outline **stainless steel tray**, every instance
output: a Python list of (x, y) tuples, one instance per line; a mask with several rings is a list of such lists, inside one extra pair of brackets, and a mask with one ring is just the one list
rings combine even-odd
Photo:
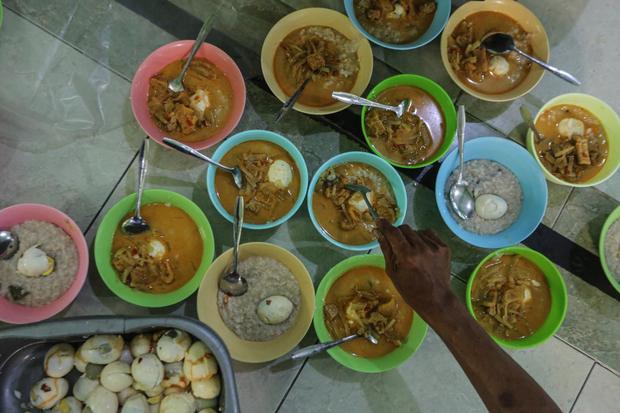
[[(20, 405), (28, 402), (30, 388), (35, 382), (44, 377), (43, 362), (45, 354), (53, 343), (65, 341), (70, 342), (78, 342), (93, 334), (134, 334), (164, 328), (177, 328), (187, 332), (210, 347), (218, 362), (222, 381), (222, 392), (220, 399), (220, 410), (227, 413), (239, 413), (240, 411), (234, 375), (228, 351), (223, 342), (212, 329), (196, 320), (183, 317), (122, 317), (97, 316), (64, 319), (50, 321), (0, 330), (0, 413), (20, 413), (25, 410)], [(69, 378), (77, 378), (74, 370)], [(16, 392), (21, 395), (21, 400), (16, 397)]]

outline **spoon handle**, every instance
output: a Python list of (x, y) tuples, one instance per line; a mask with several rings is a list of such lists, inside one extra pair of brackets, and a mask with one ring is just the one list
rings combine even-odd
[(304, 80), (304, 81), (282, 106), (276, 115), (275, 120), (276, 123), (280, 121), (288, 111), (289, 109), (293, 107), (305, 89), (311, 78), (309, 77)]
[(192, 60), (202, 44), (208, 35), (211, 24), (212, 18), (203, 23), (195, 42), (186, 60), (180, 73), (176, 78), (182, 82)]
[(520, 108), (520, 113), (522, 118), (525, 122), (529, 129), (533, 132), (536, 142), (542, 141), (543, 137), (541, 133), (540, 133), (536, 127), (531, 114), (528, 108), (524, 105), (523, 104)]
[(178, 151), (197, 158), (215, 166), (216, 167), (226, 171), (226, 172), (233, 173), (233, 169), (221, 164), (218, 162), (210, 158), (189, 146), (182, 143), (176, 140), (166, 137), (163, 138), (163, 143), (172, 148)]
[(576, 77), (569, 73), (565, 71), (552, 66), (545, 62), (537, 58), (526, 53), (515, 47), (511, 50), (513, 50), (519, 54), (543, 67), (550, 72), (564, 80), (572, 84), (578, 86), (582, 84)]
[(239, 249), (242, 229), (244, 217), (244, 199), (242, 196), (238, 196), (236, 201), (234, 213), (233, 232), (233, 253), (232, 266), (231, 273), (238, 274), (237, 270)]
[(354, 105), (365, 106), (377, 108), (391, 111), (396, 112), (396, 107), (375, 102), (358, 96), (350, 93), (342, 92), (332, 92), (332, 98), (333, 98), (342, 102)]
[(141, 204), (142, 200), (142, 195), (147, 172), (147, 157), (149, 141), (147, 136), (143, 141), (139, 153), (138, 178), (137, 182), (135, 211), (134, 216), (136, 217), (140, 217)]
[(275, 362), (271, 364), (272, 367), (286, 361), (291, 360), (296, 360), (314, 356), (323, 352), (329, 349), (337, 346), (344, 343), (360, 337), (358, 334), (352, 334), (354, 335), (347, 336), (340, 339), (324, 343), (320, 343), (313, 345), (308, 346), (292, 352), (275, 361)]
[(457, 129), (458, 146), (459, 158), (459, 170), (458, 175), (457, 182), (461, 182), (463, 178), (464, 160), (464, 147), (465, 133), (466, 121), (465, 106), (460, 104), (458, 108)]

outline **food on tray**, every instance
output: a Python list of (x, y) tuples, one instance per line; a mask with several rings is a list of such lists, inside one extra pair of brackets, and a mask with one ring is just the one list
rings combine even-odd
[(78, 264), (78, 256), (76, 248), (70, 236), (57, 226), (51, 223), (32, 220), (14, 226), (9, 230), (19, 238), (19, 247), (15, 254), (9, 260), (0, 260), (0, 295), (13, 302), (32, 307), (39, 307), (53, 302), (68, 290), (76, 275)]
[(437, 7), (436, 1), (420, 0), (354, 0), (355, 15), (362, 27), (372, 35), (385, 42), (397, 44), (409, 43), (415, 41), (426, 32), (432, 23)]
[(484, 38), (489, 34), (499, 32), (511, 35), (517, 48), (531, 56), (533, 51), (529, 34), (513, 19), (509, 16), (495, 11), (481, 11), (467, 17), (458, 24), (448, 39), (448, 59), (452, 68), (456, 73), (460, 80), (473, 89), (483, 93), (496, 94), (507, 92), (520, 84), (528, 74), (531, 68), (531, 62), (522, 56), (513, 51), (501, 55), (492, 53), (481, 45)]
[[(52, 413), (79, 413), (85, 411), (96, 413), (127, 413), (155, 411), (173, 413), (204, 411), (217, 406), (221, 387), (217, 362), (208, 347), (200, 341), (194, 341), (190, 335), (180, 329), (166, 329), (150, 334), (140, 334), (133, 337), (129, 346), (125, 346), (125, 341), (121, 335), (96, 335), (89, 338), (74, 352), (72, 344), (62, 343), (53, 345), (45, 355), (44, 370), (48, 376), (34, 384), (30, 393), (30, 404), (37, 409), (52, 409)], [(73, 385), (70, 393), (71, 370), (85, 360), (86, 364), (82, 374)]]
[(287, 35), (276, 49), (273, 65), (274, 73), (277, 83), (287, 96), (291, 96), (306, 79), (311, 78), (297, 102), (305, 105), (319, 107), (330, 105), (336, 101), (331, 98), (332, 91), (341, 91), (348, 92), (353, 88), (359, 71), (359, 63), (357, 53), (358, 44), (331, 27), (323, 26), (307, 26), (296, 30)]
[(244, 179), (244, 185), (241, 190), (236, 186), (231, 174), (218, 170), (215, 176), (215, 187), (218, 198), (226, 211), (232, 215), (234, 211), (236, 200), (239, 195), (243, 196), (245, 203), (245, 212), (244, 221), (253, 224), (264, 224), (278, 219), (287, 214), (293, 207), (297, 200), (300, 190), (300, 174), (295, 162), (287, 151), (278, 145), (267, 141), (256, 140), (244, 142), (236, 146), (224, 155), (220, 162), (225, 165), (232, 167), (237, 166), (241, 169)]
[(471, 293), (471, 297), (475, 315), (478, 321), (490, 334), (503, 339), (516, 340), (528, 337), (535, 333), (544, 323), (550, 310), (551, 302), (550, 290), (544, 273), (533, 263), (524, 257), (514, 254), (508, 254), (495, 257), (484, 263), (473, 282)]
[(398, 118), (394, 112), (374, 108), (367, 111), (365, 119), (365, 128), (372, 144), (384, 157), (399, 164), (410, 165), (420, 163), (433, 156), (442, 144), (445, 132), (445, 123), (442, 109), (431, 95), (416, 87), (406, 86), (399, 86), (387, 89), (379, 94), (375, 100), (381, 103), (396, 106), (406, 99), (410, 102), (409, 107), (402, 117)]
[[(466, 220), (460, 219), (450, 207), (450, 212), (459, 225), (470, 232), (486, 235), (499, 233), (512, 225), (517, 219), (520, 214), (523, 196), (521, 186), (516, 176), (508, 169), (499, 163), (488, 160), (471, 160), (464, 163), (463, 179), (470, 185), (468, 187), (475, 201), (474, 215)], [(449, 203), (449, 190), (457, 179), (458, 171), (454, 170), (448, 179), (445, 188), (445, 196)]]
[(273, 258), (260, 256), (253, 256), (240, 261), (237, 272), (248, 282), (248, 291), (243, 295), (234, 298), (218, 290), (217, 302), (220, 315), (225, 324), (241, 339), (251, 341), (269, 341), (285, 333), (295, 324), (301, 301), (301, 293), (299, 285), (295, 277), (287, 267)]
[(413, 318), (413, 311), (404, 301), (383, 269), (370, 266), (354, 268), (340, 276), (331, 286), (326, 296), (323, 312), (326, 326), (332, 338), (336, 339), (355, 334), (363, 334), (370, 333), (380, 340), (375, 346), (363, 337), (341, 345), (343, 349), (357, 356), (370, 358), (382, 356), (401, 346), (406, 340), (410, 330)]
[(184, 63), (183, 59), (174, 61), (163, 68), (161, 72), (151, 78), (149, 82), (148, 105), (149, 112), (153, 120), (160, 129), (176, 139), (186, 142), (193, 142), (207, 139), (216, 134), (225, 124), (229, 117), (233, 104), (233, 94), (230, 82), (224, 73), (214, 64), (203, 58), (194, 58), (184, 78), (183, 83), (185, 90), (179, 93), (172, 92), (168, 88), (168, 82), (178, 76)]
[(620, 219), (619, 219), (612, 223), (608, 230), (604, 243), (604, 250), (606, 262), (609, 270), (615, 278), (620, 282)]
[(548, 171), (558, 178), (570, 182), (578, 183), (587, 181), (595, 176), (602, 168), (607, 160), (609, 148), (608, 140), (602, 124), (594, 115), (585, 109), (574, 105), (557, 105), (546, 110), (536, 119), (536, 126), (543, 138), (535, 144), (539, 159)]
[(399, 211), (391, 186), (387, 178), (376, 169), (366, 164), (354, 162), (341, 164), (327, 169), (320, 177), (314, 190), (312, 206), (315, 217), (321, 227), (334, 239), (347, 245), (360, 245), (369, 243), (376, 239), (375, 231), (375, 223), (370, 214), (361, 194), (345, 188), (345, 184), (356, 184), (363, 185), (371, 189), (368, 197), (371, 204), (380, 216), (392, 223), (396, 221)]
[(151, 230), (135, 235), (127, 235), (121, 229), (121, 223), (132, 214), (129, 214), (121, 220), (113, 238), (112, 249), (112, 263), (122, 282), (133, 288), (150, 293), (166, 293), (180, 288), (194, 276), (201, 263), (203, 251), (203, 243), (198, 228), (190, 216), (181, 209), (168, 204), (154, 203), (146, 205), (141, 208), (141, 215), (149, 224)]

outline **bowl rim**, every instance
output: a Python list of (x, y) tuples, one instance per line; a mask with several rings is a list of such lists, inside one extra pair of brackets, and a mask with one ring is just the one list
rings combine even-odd
[[(239, 103), (233, 102), (233, 106), (226, 122), (222, 128), (209, 138), (193, 142), (183, 142), (197, 150), (203, 150), (215, 145), (223, 140), (235, 129), (244, 113), (246, 101), (246, 91), (245, 80), (241, 71), (232, 57), (222, 49), (208, 42), (203, 42), (196, 55), (212, 62), (214, 55), (225, 62), (230, 72), (225, 73), (231, 85), (233, 96)], [(130, 101), (133, 115), (145, 134), (159, 144), (166, 147), (162, 140), (166, 133), (157, 126), (151, 119), (146, 103), (142, 104), (148, 97), (148, 87), (145, 96), (138, 92), (139, 84), (149, 80), (154, 74), (150, 74), (150, 62), (160, 55), (174, 52), (175, 49), (187, 47), (187, 51), (196, 42), (193, 40), (177, 40), (161, 46), (154, 50), (141, 62), (132, 79), (130, 87)], [(164, 65), (157, 70), (155, 74), (163, 69)], [(169, 64), (177, 59), (168, 60)], [(204, 54), (211, 57), (200, 56)]]
[[(273, 74), (273, 59), (277, 48), (284, 36), (279, 36), (279, 31), (291, 22), (304, 17), (303, 21), (317, 17), (321, 20), (329, 17), (339, 21), (341, 33), (347, 37), (354, 35), (358, 37), (349, 40), (358, 40), (359, 45), (357, 50), (360, 69), (355, 84), (350, 92), (362, 95), (370, 83), (374, 63), (372, 49), (368, 40), (358, 31), (345, 14), (333, 9), (321, 7), (309, 7), (296, 10), (284, 16), (273, 25), (267, 34), (262, 44), (260, 56), (262, 74), (270, 90), (280, 102), (285, 102), (289, 97), (282, 90)], [(317, 107), (302, 104), (298, 102), (292, 108), (299, 112), (312, 115), (325, 115), (340, 112), (351, 105), (337, 101), (327, 106)], [(288, 33), (313, 23), (303, 25), (295, 24)], [(342, 27), (348, 27), (349, 35), (342, 33)], [(337, 29), (334, 25), (328, 26)]]
[[(456, 132), (456, 110), (452, 101), (446, 90), (433, 80), (427, 77), (415, 74), (399, 74), (384, 79), (371, 89), (366, 98), (372, 100), (379, 94), (387, 90), (399, 86), (385, 86), (388, 84), (397, 81), (403, 81), (401, 85), (414, 87), (420, 89), (433, 98), (443, 113), (446, 126), (442, 144), (435, 153), (435, 154), (424, 161), (413, 165), (408, 165), (402, 164), (390, 159), (379, 151), (371, 141), (369, 135), (366, 130), (365, 123), (366, 115), (368, 111), (368, 107), (364, 106), (360, 115), (362, 133), (365, 139), (366, 143), (373, 153), (385, 160), (392, 165), (399, 168), (410, 169), (422, 168), (432, 164), (439, 160), (450, 150), (451, 146), (454, 141)], [(443, 106), (437, 97), (434, 92), (441, 97), (442, 102), (450, 102)], [(434, 89), (433, 93), (429, 89)], [(444, 147), (443, 151), (440, 147)]]
[[(94, 253), (97, 272), (109, 290), (124, 301), (141, 307), (156, 308), (172, 306), (190, 297), (198, 288), (203, 277), (213, 260), (215, 245), (212, 229), (206, 216), (197, 204), (190, 199), (176, 192), (163, 189), (145, 189), (143, 193), (143, 205), (154, 203), (168, 203), (184, 211), (194, 222), (202, 239), (203, 245), (202, 259), (199, 267), (194, 274), (187, 282), (177, 289), (167, 293), (155, 294), (136, 290), (122, 283), (111, 264), (112, 240), (117, 227), (124, 215), (131, 211), (134, 207), (136, 194), (134, 193), (125, 196), (108, 209), (98, 227), (94, 243)], [(152, 197), (157, 200), (148, 201)]]
[[(0, 295), (0, 300), (10, 307), (14, 307), (15, 310), (19, 309), (19, 315), (4, 312), (0, 313), (0, 321), (12, 324), (27, 324), (42, 321), (51, 318), (64, 310), (71, 305), (82, 289), (88, 274), (90, 258), (88, 247), (85, 237), (81, 229), (69, 215), (56, 208), (48, 205), (36, 203), (19, 203), (0, 209), (0, 216), (4, 214), (25, 209), (36, 209), (49, 216), (54, 216), (64, 221), (67, 226), (76, 229), (71, 234), (59, 225), (55, 223), (50, 219), (40, 220), (54, 225), (61, 229), (71, 240), (76, 250), (78, 262), (75, 274), (72, 282), (65, 292), (54, 300), (44, 305), (36, 307), (31, 307), (15, 303)], [(19, 224), (29, 220), (29, 219), (19, 222)]]
[[(545, 207), (540, 210), (536, 218), (536, 224), (531, 226), (523, 235), (520, 240), (514, 240), (504, 241), (496, 238), (510, 228), (519, 220), (519, 218), (510, 226), (504, 230), (494, 234), (487, 235), (477, 234), (466, 230), (460, 226), (452, 216), (447, 205), (444, 194), (444, 189), (450, 174), (454, 169), (448, 170), (448, 164), (454, 163), (458, 154), (458, 148), (454, 148), (443, 160), (436, 178), (435, 189), (435, 199), (442, 219), (451, 232), (459, 238), (467, 243), (477, 247), (490, 249), (497, 248), (503, 248), (521, 242), (533, 233), (543, 220), (548, 202), (548, 187), (543, 175), (539, 168), (533, 168), (532, 174), (534, 179), (536, 179), (540, 185), (540, 191), (544, 188), (543, 199)], [(465, 152), (467, 158), (467, 145), (513, 145), (516, 152), (525, 155), (523, 159), (530, 159), (531, 155), (527, 150), (517, 143), (508, 138), (498, 137), (478, 137), (465, 142)], [(442, 186), (438, 185), (439, 179), (445, 174), (445, 180)], [(486, 157), (482, 157), (479, 156), (465, 161), (482, 159), (493, 160)], [(504, 163), (496, 161), (501, 164), (512, 172), (512, 169)], [(463, 237), (468, 234), (467, 239)], [(533, 159), (532, 166), (535, 166)], [(523, 184), (519, 181), (522, 188)]]
[[(536, 151), (534, 143), (534, 136), (532, 131), (528, 129), (526, 136), (526, 144), (528, 149), (542, 170), (545, 177), (550, 182), (561, 185), (570, 187), (583, 188), (598, 185), (610, 179), (620, 168), (620, 162), (611, 170), (607, 176), (597, 178), (600, 174), (600, 172), (587, 182), (577, 183), (569, 182), (559, 178), (549, 172), (545, 166), (541, 163)], [(618, 124), (620, 124), (620, 118), (613, 108), (608, 104), (599, 98), (590, 94), (575, 92), (561, 94), (554, 97), (546, 102), (538, 111), (535, 116), (533, 121), (536, 122), (542, 113), (552, 107), (564, 104), (561, 102), (572, 101), (581, 102), (584, 100), (588, 100), (602, 107), (611, 114), (615, 114)], [(583, 107), (583, 103), (565, 103), (577, 106), (582, 107), (592, 113), (590, 109)], [(608, 136), (612, 136), (607, 131), (606, 125), (601, 122)], [(600, 118), (594, 114), (595, 116), (600, 122)]]
[[(515, 349), (526, 349), (535, 347), (542, 344), (551, 338), (559, 329), (563, 323), (567, 312), (568, 304), (568, 294), (565, 282), (557, 266), (549, 259), (539, 252), (528, 247), (517, 245), (513, 245), (493, 251), (482, 259), (472, 272), (467, 283), (465, 297), (467, 309), (472, 317), (476, 319), (471, 298), (471, 292), (474, 281), (484, 263), (497, 256), (509, 254), (516, 254), (525, 258), (541, 270), (549, 283), (550, 278), (554, 278), (559, 286), (559, 291), (549, 286), (550, 293), (552, 302), (550, 312), (554, 305), (554, 301), (560, 300), (560, 310), (559, 319), (553, 323), (549, 322), (549, 315), (543, 324), (534, 334), (544, 329), (549, 330), (538, 339), (531, 339), (532, 335), (524, 339), (518, 340), (507, 340), (496, 337), (490, 333), (486, 332), (495, 342), (506, 348)], [(545, 263), (548, 270), (547, 272), (536, 263), (532, 261), (528, 255), (533, 256)]]
[(616, 221), (620, 220), (620, 204), (612, 211), (606, 219), (602, 228), (600, 237), (599, 238), (599, 257), (605, 274), (609, 281), (616, 291), (620, 293), (620, 281), (617, 280), (608, 265), (606, 256), (605, 245), (608, 232), (610, 228)]
[(515, 100), (531, 92), (541, 81), (546, 71), (536, 65), (532, 66), (531, 70), (536, 71), (536, 78), (531, 87), (521, 93), (512, 96), (511, 94), (519, 85), (512, 89), (502, 93), (496, 94), (487, 94), (479, 92), (468, 86), (460, 80), (452, 68), (448, 60), (447, 49), (447, 41), (451, 33), (448, 33), (447, 29), (453, 19), (460, 18), (459, 22), (470, 15), (480, 12), (488, 4), (492, 4), (497, 7), (496, 12), (506, 14), (502, 8), (507, 5), (522, 10), (534, 24), (540, 28), (543, 36), (544, 41), (542, 44), (546, 56), (538, 57), (545, 61), (549, 61), (551, 56), (551, 50), (549, 42), (549, 38), (541, 21), (530, 9), (521, 3), (511, 0), (484, 0), (480, 1), (467, 1), (459, 7), (452, 13), (445, 26), (441, 36), (440, 49), (441, 60), (445, 69), (454, 83), (463, 91), (471, 96), (484, 101), (493, 102), (507, 102)]
[[(408, 205), (406, 188), (403, 181), (398, 172), (392, 165), (382, 158), (376, 155), (366, 152), (354, 151), (340, 153), (334, 156), (323, 163), (314, 174), (308, 186), (306, 201), (309, 216), (314, 227), (325, 239), (334, 245), (341, 248), (352, 251), (367, 251), (375, 248), (379, 246), (378, 239), (365, 244), (359, 245), (351, 245), (343, 243), (332, 238), (321, 226), (315, 216), (312, 205), (314, 189), (321, 174), (327, 169), (332, 166), (350, 162), (354, 162), (363, 163), (376, 169), (390, 182), (399, 210), (399, 214), (394, 224), (396, 226), (401, 225), (405, 219)], [(401, 197), (401, 203), (397, 202)], [(372, 163), (376, 161), (378, 165)]]
[(442, 20), (438, 20), (438, 25), (434, 32), (437, 32), (422, 41), (419, 40), (426, 35), (432, 28), (438, 16), (437, 12), (439, 9), (439, 4), (432, 22), (428, 29), (419, 37), (415, 41), (407, 43), (390, 43), (383, 41), (371, 34), (362, 26), (357, 17), (353, 5), (353, 0), (345, 0), (344, 3), (345, 10), (347, 15), (357, 30), (361, 32), (367, 39), (379, 46), (394, 50), (413, 50), (425, 46), (439, 36), (444, 29), (449, 19), (451, 10), (451, 4), (450, 0), (436, 0), (436, 2), (446, 6), (448, 11), (441, 16), (439, 16)]
[[(299, 150), (289, 139), (278, 133), (272, 131), (259, 129), (252, 129), (236, 133), (231, 136), (219, 146), (213, 154), (212, 159), (218, 162), (236, 145), (250, 141), (264, 141), (276, 144), (286, 151), (295, 162), (300, 175), (300, 188), (298, 197), (295, 203), (289, 212), (276, 220), (268, 222), (264, 224), (253, 224), (244, 222), (242, 226), (244, 229), (255, 230), (260, 230), (274, 228), (288, 221), (300, 208), (306, 196), (309, 176), (305, 159)], [(225, 218), (228, 222), (233, 223), (234, 219), (232, 215), (227, 212), (221, 203), (215, 191), (215, 183), (216, 167), (209, 165), (205, 179), (206, 184), (209, 197), (212, 203), (220, 215)]]
[[(427, 333), (428, 327), (425, 321), (415, 311), (406, 344), (381, 357), (375, 358), (365, 358), (354, 356), (339, 347), (332, 348), (327, 351), (330, 356), (340, 364), (353, 370), (364, 373), (378, 373), (394, 369), (408, 360), (421, 346)], [(355, 268), (370, 266), (385, 269), (385, 260), (382, 254), (363, 254), (349, 257), (334, 265), (323, 277), (316, 292), (316, 302), (313, 320), (313, 325), (320, 342), (324, 343), (333, 339), (325, 327), (323, 311), (325, 297), (334, 282), (347, 272)]]

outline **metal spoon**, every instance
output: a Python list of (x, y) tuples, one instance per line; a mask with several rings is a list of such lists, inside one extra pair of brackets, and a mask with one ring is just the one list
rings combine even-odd
[(459, 169), (457, 181), (452, 186), (449, 191), (450, 205), (457, 215), (462, 219), (468, 219), (472, 216), (474, 209), (474, 199), (468, 187), (468, 183), (463, 179), (464, 157), (464, 140), (466, 120), (465, 113), (465, 107), (461, 104), (458, 109), (458, 140), (459, 164)]
[(379, 340), (373, 333), (367, 332), (363, 335), (355, 334), (325, 343), (321, 343), (309, 346), (303, 348), (292, 352), (274, 361), (270, 366), (272, 368), (280, 364), (290, 360), (293, 361), (309, 357), (312, 357), (329, 349), (358, 338), (364, 337), (367, 340), (374, 345), (378, 344)]
[(332, 98), (350, 104), (377, 108), (392, 111), (400, 118), (409, 110), (412, 102), (408, 99), (403, 100), (399, 105), (395, 106), (387, 105), (366, 99), (350, 93), (336, 91), (332, 93)]
[(276, 115), (275, 120), (276, 123), (280, 121), (289, 110), (289, 109), (293, 107), (303, 92), (305, 88), (311, 79), (312, 78), (308, 77), (304, 81), (292, 95), (285, 102)]
[(540, 142), (544, 137), (538, 130), (534, 123), (533, 118), (528, 108), (523, 104), (520, 108), (520, 113), (522, 118), (525, 122), (529, 129), (531, 129), (534, 135), (536, 142)]
[(246, 293), (248, 288), (247, 281), (237, 272), (238, 262), (238, 256), (243, 222), (244, 214), (244, 199), (242, 196), (238, 196), (235, 206), (233, 228), (233, 253), (231, 269), (226, 275), (220, 278), (219, 283), (219, 289), (226, 294), (233, 296), (240, 296)]
[(195, 42), (183, 66), (181, 71), (177, 77), (168, 82), (168, 89), (173, 92), (178, 93), (183, 92), (184, 90), (183, 80), (192, 60), (209, 33), (210, 24), (212, 20), (212, 18), (203, 23)]
[(163, 142), (168, 146), (188, 155), (190, 155), (202, 160), (232, 175), (235, 184), (240, 190), (243, 186), (244, 180), (243, 174), (239, 167), (228, 167), (204, 155), (191, 147), (173, 139), (164, 136)]
[(534, 62), (555, 75), (568, 82), (575, 85), (581, 85), (581, 83), (576, 77), (565, 71), (552, 66), (545, 62), (522, 51), (516, 47), (513, 37), (505, 33), (490, 33), (483, 38), (482, 42), (482, 46), (494, 53), (503, 54), (513, 51)]
[(19, 247), (19, 239), (17, 235), (7, 230), (2, 230), (0, 233), (0, 260), (7, 260), (11, 258), (17, 251)]
[(371, 192), (371, 189), (365, 186), (356, 184), (345, 184), (345, 188), (352, 191), (360, 193), (366, 204), (369, 212), (374, 221), (379, 220), (379, 216), (375, 209), (371, 204), (367, 196), (368, 193)]
[(121, 228), (124, 233), (130, 235), (134, 235), (142, 233), (146, 231), (150, 228), (147, 222), (141, 217), (140, 213), (142, 196), (147, 170), (147, 158), (146, 154), (148, 151), (148, 143), (149, 139), (148, 137), (144, 139), (139, 153), (138, 176), (136, 194), (136, 202), (134, 215), (123, 222)]

